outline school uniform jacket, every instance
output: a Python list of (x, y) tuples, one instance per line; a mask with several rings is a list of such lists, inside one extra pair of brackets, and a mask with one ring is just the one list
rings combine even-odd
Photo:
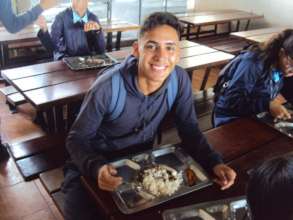
[[(118, 157), (122, 156), (121, 152), (129, 154), (149, 149), (158, 131), (158, 127), (168, 112), (167, 90), (168, 78), (159, 90), (150, 95), (146, 96), (139, 91), (137, 81), (137, 59), (130, 55), (120, 66), (120, 72), (127, 92), (124, 109), (118, 118), (112, 121), (106, 120), (112, 95), (111, 78), (107, 77), (107, 70), (99, 77), (91, 88), (84, 100), (80, 112), (69, 133), (67, 140), (67, 148), (74, 163), (83, 175), (90, 175), (96, 179), (99, 167)], [(175, 122), (182, 140), (182, 147), (188, 152), (206, 169), (210, 171), (217, 164), (222, 163), (221, 156), (212, 149), (199, 129), (193, 102), (191, 84), (187, 73), (177, 65), (175, 68), (178, 80), (178, 91), (173, 106), (175, 113)]]

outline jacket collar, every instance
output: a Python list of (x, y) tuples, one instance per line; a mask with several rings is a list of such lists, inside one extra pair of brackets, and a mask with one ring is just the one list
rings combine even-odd
[(88, 22), (88, 14), (87, 11), (83, 17), (81, 17), (79, 16), (77, 12), (75, 12), (72, 8), (73, 23), (81, 22), (86, 23)]

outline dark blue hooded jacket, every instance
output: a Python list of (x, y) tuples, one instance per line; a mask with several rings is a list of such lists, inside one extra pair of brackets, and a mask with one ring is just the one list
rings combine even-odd
[[(67, 9), (57, 15), (53, 24), (51, 28), (51, 36), (54, 47), (54, 59), (58, 60), (65, 56), (81, 56), (90, 55), (93, 50), (98, 54), (103, 54), (105, 51), (105, 41), (104, 36), (102, 31), (97, 32), (91, 31), (85, 34), (83, 27), (84, 26), (82, 22), (73, 23), (73, 12), (71, 8), (67, 8)], [(97, 16), (87, 10), (88, 21), (94, 21), (100, 24)], [(91, 39), (91, 45), (88, 44), (88, 39)]]
[[(96, 178), (98, 169), (102, 165), (107, 163), (112, 159), (123, 155), (116, 152), (124, 151), (128, 154), (140, 152), (149, 148), (158, 131), (158, 127), (169, 110), (167, 98), (167, 86), (170, 76), (159, 90), (148, 96), (146, 96), (139, 91), (137, 83), (137, 59), (130, 55), (120, 66), (120, 71), (127, 92), (125, 106), (120, 116), (113, 121), (106, 120), (112, 95), (111, 84), (111, 78), (107, 76), (107, 70), (96, 81), (85, 98), (78, 116), (69, 133), (67, 140), (67, 148), (74, 163), (82, 173), (84, 175), (90, 175)], [(188, 152), (206, 169), (210, 170), (217, 164), (222, 162), (221, 157), (212, 149), (199, 129), (193, 102), (191, 84), (187, 73), (176, 65), (176, 72), (178, 80), (178, 92), (173, 107), (175, 110), (175, 122), (183, 143), (182, 146)]]
[(227, 123), (234, 119), (244, 116), (250, 116), (265, 111), (269, 111), (269, 102), (275, 98), (281, 90), (283, 83), (283, 78), (281, 72), (275, 69), (270, 69), (267, 73), (264, 69), (263, 61), (253, 52), (249, 51), (242, 53), (231, 61), (221, 72), (215, 88), (215, 97), (216, 95), (213, 119), (214, 125), (217, 126)]

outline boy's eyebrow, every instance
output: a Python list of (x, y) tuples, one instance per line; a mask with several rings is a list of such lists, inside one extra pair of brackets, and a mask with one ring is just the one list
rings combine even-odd
[[(169, 42), (165, 42), (165, 44), (170, 45), (176, 45), (176, 43), (172, 41), (167, 41)], [(151, 40), (149, 40), (145, 43), (147, 44), (147, 43), (160, 44), (158, 42)]]

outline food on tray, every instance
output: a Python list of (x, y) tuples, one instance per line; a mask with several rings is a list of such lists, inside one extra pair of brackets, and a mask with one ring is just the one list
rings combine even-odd
[(209, 213), (202, 209), (199, 209), (198, 212), (199, 218), (200, 216), (202, 220), (217, 220), (209, 214)]
[(154, 167), (148, 168), (142, 171), (142, 172), (139, 179), (141, 186), (147, 191), (156, 197), (169, 195), (169, 196), (175, 193), (176, 192), (183, 181), (182, 174), (181, 172), (178, 172), (174, 169), (165, 165), (155, 165)]
[(194, 171), (192, 169), (188, 168), (185, 170), (185, 172), (187, 180), (187, 184), (190, 186), (192, 186), (196, 184), (198, 180), (197, 176), (196, 176)]
[(192, 165), (189, 166), (189, 167), (195, 174), (197, 178), (201, 181), (206, 181), (207, 180), (207, 176), (204, 175), (196, 166)]
[(206, 208), (206, 212), (207, 210), (208, 212), (213, 214), (216, 218), (216, 219), (220, 218), (221, 219), (228, 219), (229, 213), (229, 206), (225, 204), (217, 204), (219, 205), (214, 205)]
[(88, 57), (85, 62), (88, 64), (101, 65), (105, 63), (105, 60), (103, 59), (101, 59), (93, 57)]

